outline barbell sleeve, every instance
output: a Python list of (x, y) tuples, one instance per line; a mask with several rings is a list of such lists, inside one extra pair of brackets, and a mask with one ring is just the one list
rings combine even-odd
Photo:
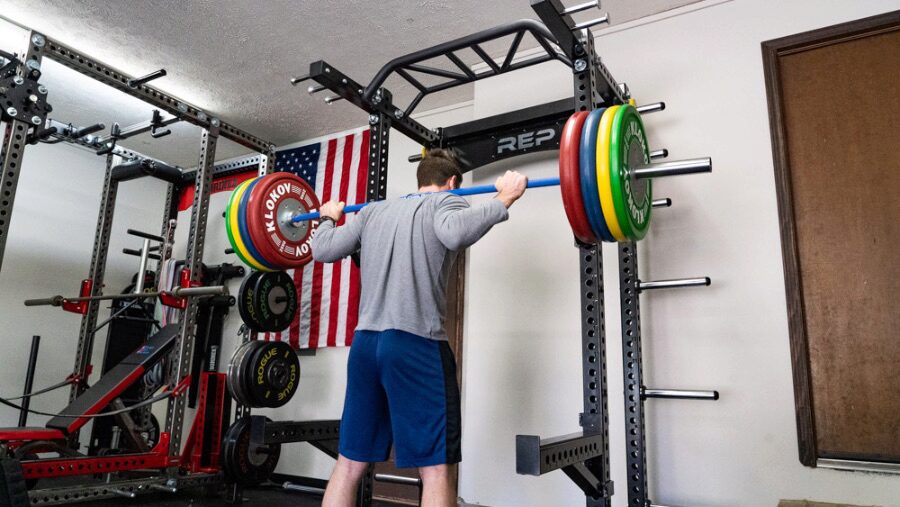
[(25, 300), (25, 306), (60, 306), (65, 300), (64, 296), (59, 295), (48, 298), (35, 299)]
[(650, 389), (642, 388), (641, 393), (643, 398), (657, 398), (680, 399), (706, 400), (713, 401), (720, 399), (718, 391), (694, 390), (655, 389)]
[(707, 173), (712, 171), (712, 162), (710, 157), (649, 164), (638, 167), (633, 171), (634, 176), (640, 179), (672, 176), (702, 173)]
[(708, 277), (703, 277), (699, 278), (692, 278), (650, 281), (639, 281), (638, 288), (639, 291), (659, 289), (696, 287), (703, 286), (709, 286), (712, 280)]

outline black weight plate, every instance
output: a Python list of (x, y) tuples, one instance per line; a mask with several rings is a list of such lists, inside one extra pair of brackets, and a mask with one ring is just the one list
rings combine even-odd
[(293, 320), (297, 310), (297, 293), (292, 278), (286, 273), (282, 271), (263, 273), (255, 281), (253, 294), (256, 305), (252, 312), (255, 317), (254, 324), (259, 327), (259, 331), (278, 332), (287, 328)]
[(242, 282), (237, 299), (237, 303), (240, 315), (242, 320), (247, 327), (254, 331), (260, 332), (264, 330), (259, 328), (259, 322), (256, 313), (257, 304), (255, 294), (255, 287), (258, 280), (264, 273), (259, 271), (254, 271)]
[(248, 365), (250, 356), (265, 342), (253, 341), (249, 341), (240, 345), (235, 351), (229, 363), (226, 375), (226, 385), (233, 398), (243, 405), (251, 406), (252, 402), (249, 398), (246, 388), (247, 381), (245, 372), (249, 370)]
[(229, 481), (245, 486), (255, 486), (267, 480), (274, 471), (280, 456), (280, 444), (258, 445), (251, 442), (251, 417), (242, 417), (232, 424), (226, 432), (223, 440), (222, 453), (223, 467), (226, 477)]
[(255, 351), (247, 356), (243, 377), (245, 379), (244, 387), (254, 407), (276, 408), (285, 405), (294, 395), (298, 388), (300, 376), (300, 366), (297, 354), (288, 343), (274, 341), (272, 342), (257, 342), (262, 345)]

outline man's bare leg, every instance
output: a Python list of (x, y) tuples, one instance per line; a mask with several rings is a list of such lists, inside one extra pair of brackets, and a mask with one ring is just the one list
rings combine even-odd
[(451, 485), (450, 476), (450, 467), (447, 465), (438, 465), (423, 467), (419, 467), (419, 473), (423, 483), (423, 494), (421, 507), (457, 507), (457, 499), (455, 485)]
[(368, 463), (350, 460), (342, 455), (339, 455), (333, 472), (327, 486), (322, 505), (324, 507), (353, 507), (356, 502), (357, 489), (360, 481), (366, 471)]

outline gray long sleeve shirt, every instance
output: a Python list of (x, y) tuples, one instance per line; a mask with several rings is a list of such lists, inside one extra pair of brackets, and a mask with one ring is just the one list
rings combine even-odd
[(447, 193), (411, 194), (410, 196), (369, 204), (354, 217), (348, 217), (347, 224), (337, 227), (329, 220), (320, 224), (312, 241), (313, 258), (320, 262), (335, 262), (361, 249), (360, 263), (361, 283), (358, 330), (380, 331), (394, 329), (437, 340), (447, 340), (444, 325), (446, 310), (446, 291), (449, 273), (458, 251), (475, 243), (495, 225), (509, 218), (507, 209), (499, 200), (491, 199), (471, 208), (462, 197)]

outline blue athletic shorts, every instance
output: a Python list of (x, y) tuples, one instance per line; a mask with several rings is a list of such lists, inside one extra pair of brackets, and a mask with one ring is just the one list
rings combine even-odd
[(374, 331), (357, 330), (354, 336), (349, 356), (347, 389), (340, 431), (340, 454), (354, 461), (367, 462), (386, 462), (393, 442), (397, 468), (406, 468), (457, 463), (461, 460), (460, 442), (461, 438), (460, 398), (456, 375), (455, 360), (447, 342), (432, 340), (398, 330)]

